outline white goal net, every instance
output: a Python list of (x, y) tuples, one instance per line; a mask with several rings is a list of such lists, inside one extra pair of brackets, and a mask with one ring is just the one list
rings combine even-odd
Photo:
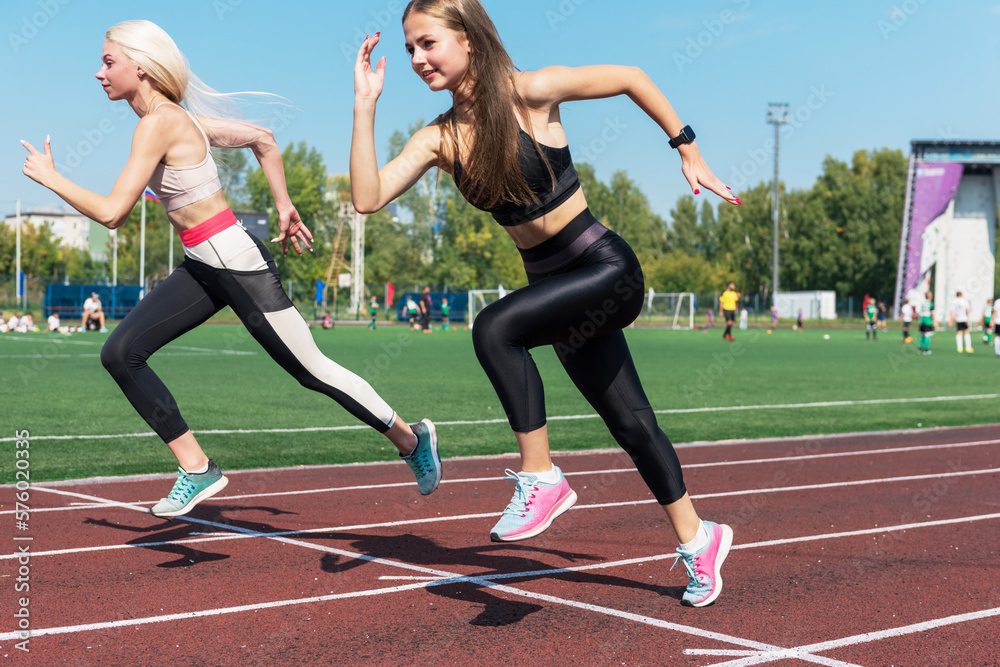
[[(637, 319), (638, 323), (681, 329), (694, 329), (695, 296), (693, 292), (669, 293), (661, 293), (649, 291), (643, 311)], [(471, 327), (478, 313), (491, 303), (498, 300), (506, 291), (495, 289), (477, 289), (468, 291), (467, 320)]]
[(477, 314), (483, 310), (486, 306), (501, 298), (501, 294), (506, 294), (506, 291), (502, 292), (498, 289), (477, 289), (468, 291), (467, 320), (468, 324), (471, 328)]
[(671, 292), (661, 293), (650, 290), (647, 296), (646, 304), (638, 321), (654, 325), (665, 326), (676, 329), (694, 329), (695, 296), (693, 292)]

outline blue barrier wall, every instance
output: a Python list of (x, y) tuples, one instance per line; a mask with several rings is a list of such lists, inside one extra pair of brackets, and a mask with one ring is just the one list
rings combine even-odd
[[(435, 293), (430, 293), (432, 301), (431, 321), (442, 322), (441, 307), (442, 302), (447, 298), (450, 308), (449, 322), (453, 323), (466, 322), (468, 299), (467, 293)], [(405, 307), (407, 299), (412, 298), (419, 305), (421, 294), (413, 292), (405, 292), (398, 300), (396, 305), (397, 321), (406, 322), (409, 318)]]
[(82, 317), (84, 301), (95, 291), (100, 298), (106, 318), (117, 320), (124, 318), (138, 302), (140, 293), (140, 286), (77, 285), (50, 285), (46, 290), (43, 305), (43, 316), (48, 317), (54, 312), (58, 313), (61, 319), (73, 319)]

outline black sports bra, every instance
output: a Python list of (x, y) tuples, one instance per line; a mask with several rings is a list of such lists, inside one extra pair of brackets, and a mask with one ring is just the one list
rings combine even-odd
[(519, 127), (520, 155), (520, 170), (538, 202), (525, 205), (502, 201), (490, 210), (476, 204), (475, 193), (463, 189), (461, 165), (454, 116), (452, 116), (453, 139), (455, 147), (454, 180), (464, 197), (477, 208), (491, 213), (495, 220), (502, 226), (516, 226), (539, 218), (556, 209), (581, 187), (568, 147), (555, 148), (538, 144), (557, 178), (554, 191), (551, 176), (530, 135)]

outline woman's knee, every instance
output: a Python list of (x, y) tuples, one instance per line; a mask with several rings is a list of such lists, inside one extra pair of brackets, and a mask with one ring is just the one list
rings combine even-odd
[(504, 309), (491, 307), (484, 310), (475, 318), (472, 335), (474, 346), (476, 352), (494, 350), (498, 347), (515, 343), (519, 333), (511, 318)]
[(120, 327), (107, 340), (102, 348), (100, 356), (101, 362), (104, 367), (113, 377), (117, 378), (126, 374), (129, 368), (146, 363), (147, 356), (136, 352), (134, 342)]

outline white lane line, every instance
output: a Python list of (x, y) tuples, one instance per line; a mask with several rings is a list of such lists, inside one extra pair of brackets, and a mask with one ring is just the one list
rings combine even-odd
[[(283, 543), (411, 571), (443, 577), (437, 580), (397, 587), (392, 591), (410, 588), (443, 585), (454, 580), (465, 580), (515, 595), (594, 611), (621, 618), (729, 643), (757, 649), (774, 650), (780, 647), (673, 623), (616, 610), (526, 591), (498, 584), (485, 577), (466, 577), (458, 574), (430, 568), (285, 538), (274, 538), (268, 534), (235, 526), (197, 519), (185, 515), (184, 521), (247, 534), (254, 534)], [(298, 600), (287, 600), (276, 603), (261, 603), (250, 606), (227, 608), (226, 613), (302, 603)], [(138, 625), (137, 621), (149, 621), (145, 619), (129, 619), (125, 621), (114, 621), (112, 625), (98, 624), (70, 627), (93, 630), (96, 626), (105, 627), (121, 627), (125, 625)], [(382, 594), (385, 588), (367, 592), (310, 598), (310, 602), (341, 597), (358, 597), (364, 594)], [(107, 499), (54, 489), (43, 489), (48, 492), (77, 497), (96, 502)], [(209, 610), (202, 612), (190, 612), (186, 614), (172, 615), (164, 620), (217, 614), (219, 610)], [(32, 630), (32, 636), (79, 630), (68, 630), (60, 628), (46, 629)], [(109, 505), (145, 512), (147, 510), (116, 501), (106, 500)], [(0, 634), (0, 641), (20, 637), (18, 632)]]
[[(859, 456), (968, 447), (996, 444), (1000, 443), (1000, 439), (906, 447), (862, 450), (809, 455), (765, 458), (686, 464), (684, 469), (771, 463), (854, 456)], [(225, 496), (215, 496), (214, 500), (236, 500), (335, 492), (365, 490), (374, 490), (412, 486), (412, 482), (400, 482), (363, 485), (332, 487), (252, 494), (237, 494)], [(586, 471), (565, 472), (565, 476), (599, 475), (617, 473), (635, 473), (635, 468), (616, 468)], [(508, 478), (493, 476), (487, 477), (452, 479), (442, 480), (441, 484), (482, 483), (486, 482), (507, 481)], [(72, 509), (90, 509), (101, 505), (77, 503), (70, 507), (44, 508), (33, 509), (33, 513), (52, 511), (64, 511)], [(154, 505), (156, 501), (137, 501), (133, 504)], [(1, 510), (0, 515), (13, 514), (16, 510)], [(35, 485), (44, 486), (46, 482)]]
[[(327, 533), (379, 528), (402, 527), (496, 517), (496, 512), (485, 513), (430, 517), (420, 519), (326, 527), (310, 529), (261, 533), (235, 534), (224, 532), (202, 537), (169, 541), (106, 545), (34, 552), (33, 557), (100, 551), (173, 545), (187, 545), (195, 543), (225, 540), (244, 539), (252, 537), (274, 537), (305, 536)], [(1000, 473), (1000, 468), (916, 476), (910, 476), (791, 487), (741, 490), (712, 494), (700, 494), (691, 496), (692, 500), (764, 493), (771, 493), (855, 486), (869, 484)], [(615, 508), (657, 503), (654, 499), (576, 505), (569, 511)], [(38, 490), (87, 498), (91, 497), (39, 486)], [(116, 503), (117, 506), (149, 512), (136, 503)], [(0, 561), (17, 558), (17, 554), (0, 554)], [(91, 506), (96, 507), (109, 506), (105, 503)], [(853, 533), (836, 533), (838, 537)], [(930, 524), (922, 523), (913, 525), (925, 526)], [(734, 549), (747, 547), (732, 546)]]
[[(760, 662), (768, 662), (786, 657), (792, 657), (817, 664), (846, 667), (851, 664), (809, 653), (811, 647), (789, 649), (664, 621), (623, 611), (527, 591), (495, 583), (497, 579), (533, 576), (549, 576), (553, 573), (570, 572), (611, 567), (605, 563), (578, 567), (520, 573), (464, 576), (423, 567), (293, 540), (279, 538), (278, 541), (409, 570), (437, 575), (433, 580), (392, 588), (281, 601), (139, 619), (35, 630), (33, 636), (119, 627), (262, 609), (353, 597), (360, 597), (417, 588), (468, 582), (477, 584), (515, 595), (596, 612), (653, 626), (755, 649), (762, 652)], [(873, 529), (878, 532), (888, 532), (926, 526), (1000, 518), (1000, 514)], [(233, 526), (185, 517), (187, 521), (248, 534), (259, 532)], [(792, 538), (783, 542), (829, 539), (830, 536), (807, 536), (802, 538)], [(108, 504), (144, 512), (144, 509), (108, 500)], [(666, 558), (670, 555), (659, 555), (645, 559), (629, 559), (632, 563)], [(0, 641), (18, 638), (18, 632), (0, 634)], [(83, 494), (45, 489), (52, 492), (79, 497)], [(835, 534), (839, 536), (865, 534), (871, 530)], [(96, 503), (104, 499), (95, 497), (86, 497)], [(744, 664), (759, 664), (756, 658), (748, 658), (755, 661)], [(770, 544), (774, 541), (757, 543), (761, 546)], [(751, 545), (740, 545), (733, 548), (746, 548)], [(267, 533), (259, 536), (273, 538)]]
[[(715, 663), (712, 667), (745, 667), (788, 659), (805, 659), (805, 656), (815, 657), (814, 653), (829, 650), (932, 630), (937, 628), (996, 616), (1000, 616), (1000, 607), (985, 610), (950, 616), (885, 630), (860, 634), (855, 636), (776, 651), (763, 651), (751, 656), (738, 660)], [(684, 652), (693, 655), (697, 649), (689, 649)], [(722, 655), (720, 651), (715, 655)]]
[[(698, 408), (654, 410), (655, 414), (684, 414), (713, 412), (760, 410), (799, 409), (822, 407), (845, 407), (865, 405), (916, 403), (1000, 398), (1000, 393), (957, 396), (947, 396), (912, 398), (878, 399), (849, 401), (833, 401), (787, 404), (768, 404), (739, 406), (718, 406)], [(329, 432), (365, 429), (371, 428), (365, 425), (347, 425), (343, 426), (288, 428), (274, 429), (237, 429), (201, 430), (195, 431), (195, 435), (212, 434), (247, 434)], [(70, 435), (56, 436), (32, 436), (33, 441), (57, 439), (105, 439), (147, 437), (155, 437), (154, 432), (143, 433), (107, 434), (83, 436)], [(507, 424), (507, 419), (485, 419), (481, 420), (435, 421), (436, 426), (460, 426), (494, 424)], [(596, 419), (600, 417), (595, 414), (552, 416), (547, 417), (548, 421)], [(15, 437), (0, 438), (0, 442), (13, 441)]]

